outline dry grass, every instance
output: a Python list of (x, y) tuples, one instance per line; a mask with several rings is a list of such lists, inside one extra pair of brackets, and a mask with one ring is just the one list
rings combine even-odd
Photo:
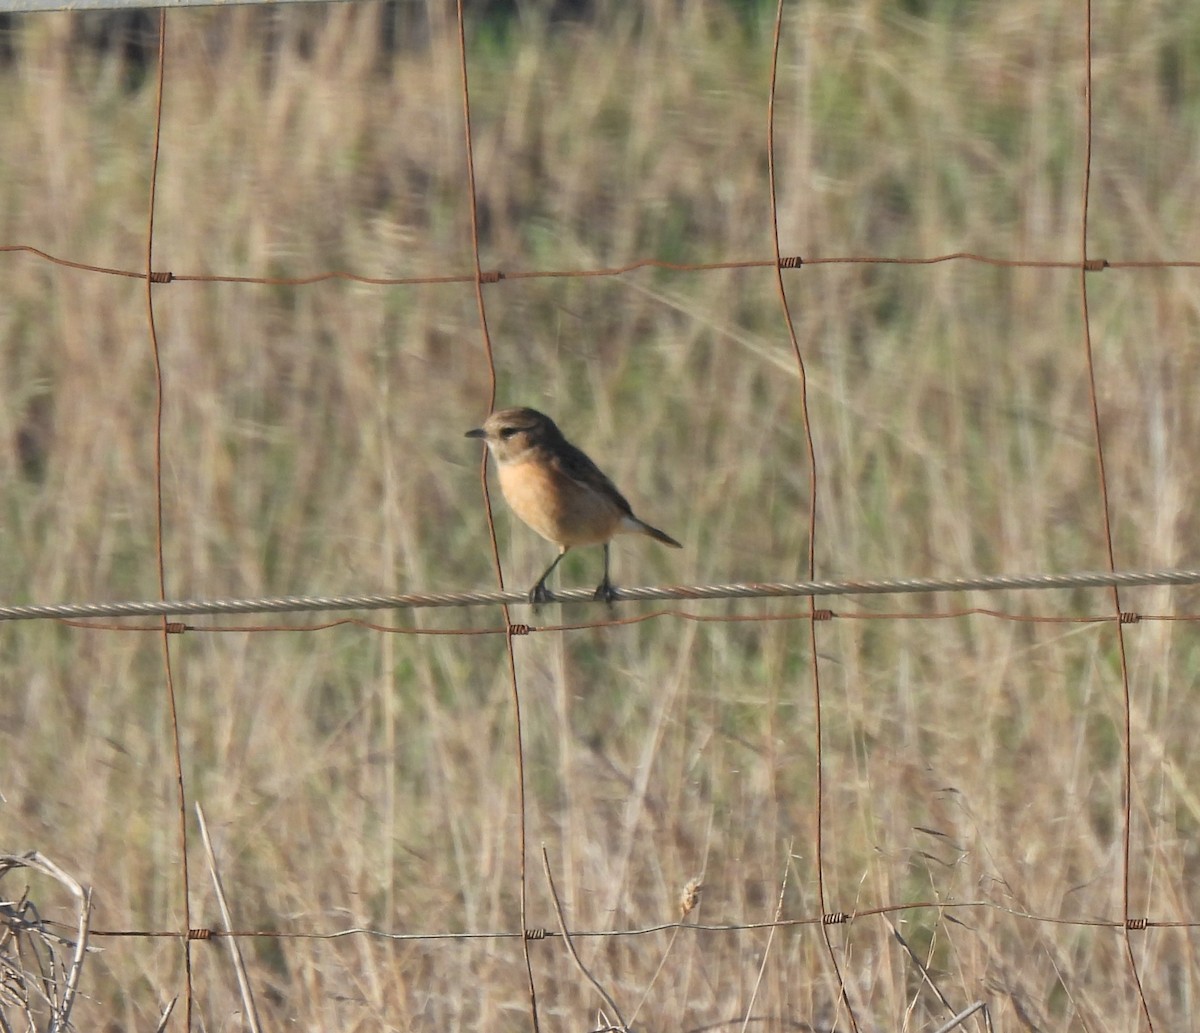
[[(996, 908), (903, 911), (891, 919), (955, 1008), (987, 998), (998, 1028), (1135, 1029), (1139, 1011), (1119, 930), (1025, 920), (1002, 908), (1073, 919), (1122, 919), (1121, 684), (1112, 625), (1016, 625), (981, 617), (946, 621), (839, 621), (818, 627), (824, 742), (826, 906), (841, 911), (913, 900), (990, 901)], [(165, 558), (169, 596), (434, 589), (490, 584), (476, 446), (461, 437), (486, 411), (488, 381), (471, 288), (374, 288), (334, 282), (302, 288), (175, 284), (155, 291), (165, 377)], [(192, 634), (173, 642), (187, 791), (208, 813), (233, 907), (242, 926), (313, 932), (362, 925), (405, 932), (515, 928), (517, 823), (511, 702), (501, 639), (385, 636), (349, 628), (315, 634)], [(1107, 563), (1082, 345), (1078, 274), (955, 264), (935, 267), (812, 266), (786, 276), (809, 371), (817, 464), (819, 576), (1090, 569)], [(786, 864), (785, 917), (815, 915), (813, 678), (805, 622), (699, 625), (667, 619), (627, 628), (516, 640), (524, 710), (531, 846), (546, 843), (572, 927), (614, 929), (674, 920), (685, 883), (702, 875), (700, 924), (770, 920)], [(456, 49), (446, 21), (390, 59), (376, 47), (377, 7), (171, 13), (155, 265), (179, 272), (298, 275), (338, 267), (378, 276), (454, 272), (471, 268)], [(955, 251), (1072, 259), (1080, 247), (1082, 28), (1078, 5), (813, 2), (789, 6), (777, 111), (784, 252), (901, 255)], [(790, 578), (806, 571), (808, 480), (796, 375), (770, 271), (506, 282), (486, 290), (502, 403), (543, 407), (608, 468), (644, 516), (687, 543), (682, 555), (632, 541), (615, 552), (619, 583)], [(529, 21), (471, 42), (484, 268), (583, 267), (649, 256), (690, 261), (770, 255), (764, 148), (770, 28), (713, 2), (550, 28)], [(11, 601), (154, 597), (153, 371), (140, 285), (7, 256), (0, 291), (0, 570)], [(159, 639), (28, 623), (2, 629), (5, 850), (42, 849), (96, 890), (94, 929), (177, 928), (182, 919), (173, 767)], [(76, 259), (135, 268), (142, 262), (152, 91), (72, 48), (64, 16), (25, 17), (14, 62), (0, 69), (0, 242), (28, 242)], [(1200, 288), (1193, 273), (1102, 272), (1088, 280), (1118, 566), (1182, 565), (1194, 560)], [(1188, 3), (1097, 4), (1092, 255), (1197, 258), (1200, 31)], [(245, 947), (265, 1022), (323, 1029), (527, 1029), (523, 967), (516, 941), (396, 943), (353, 936), (335, 941), (253, 939)], [(828, 1028), (838, 1011), (837, 989), (818, 929), (779, 930), (754, 998), (767, 932), (579, 940), (583, 960), (623, 1007), (643, 1029), (689, 1029), (756, 1015), (755, 1028)], [(1193, 919), (1200, 810), (1191, 722), (1200, 656), (1188, 623), (1129, 627), (1134, 740), (1132, 914)], [(831, 932), (862, 1029), (928, 1029), (948, 1017), (882, 917)], [(108, 940), (84, 977), (79, 1028), (149, 1028), (181, 983), (180, 949), (155, 940)], [(1189, 1026), (1200, 972), (1186, 932), (1151, 931), (1132, 940), (1159, 1028)], [(592, 1023), (597, 1000), (559, 944), (533, 945), (544, 1029)], [(194, 947), (198, 1010), (207, 1028), (228, 1026), (241, 1005), (224, 953)], [(1027, 614), (1109, 613), (1106, 593), (972, 598)], [(501, 553), (511, 583), (532, 581), (548, 550), (499, 513)], [(1195, 612), (1194, 591), (1125, 592), (1128, 611)], [(218, 922), (200, 863), (193, 864), (193, 924)], [(961, 604), (943, 599), (834, 603), (845, 612)], [(564, 564), (564, 580), (592, 584), (600, 559), (583, 554)], [(531, 921), (554, 926), (545, 886), (531, 875)], [(703, 613), (796, 611), (797, 604), (706, 605)], [(412, 618), (422, 628), (495, 619), (448, 612)]]

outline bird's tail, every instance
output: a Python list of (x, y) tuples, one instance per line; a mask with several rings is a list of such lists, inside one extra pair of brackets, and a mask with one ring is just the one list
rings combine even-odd
[(682, 544), (661, 530), (652, 526), (633, 516), (632, 521), (634, 526), (630, 529), (643, 534), (644, 534), (666, 545), (676, 548), (683, 548)]

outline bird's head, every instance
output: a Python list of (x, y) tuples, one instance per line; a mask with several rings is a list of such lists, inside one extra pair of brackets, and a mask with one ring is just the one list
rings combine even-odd
[(561, 441), (562, 436), (555, 423), (549, 417), (534, 409), (521, 407), (498, 410), (490, 415), (481, 427), (466, 432), (466, 437), (483, 439), (499, 463), (514, 461), (532, 448)]

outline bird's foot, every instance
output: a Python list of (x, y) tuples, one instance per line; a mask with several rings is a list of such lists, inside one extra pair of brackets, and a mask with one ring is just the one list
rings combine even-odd
[(604, 601), (610, 605), (615, 601), (616, 595), (616, 590), (609, 579), (606, 577), (596, 589), (594, 593), (593, 598), (598, 601)]
[(546, 587), (543, 579), (534, 585), (528, 594), (529, 602), (536, 607), (536, 606), (550, 601), (550, 593)]

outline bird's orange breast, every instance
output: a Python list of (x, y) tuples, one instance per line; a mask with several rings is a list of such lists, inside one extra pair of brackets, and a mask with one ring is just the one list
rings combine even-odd
[(623, 513), (611, 499), (590, 487), (567, 476), (550, 463), (540, 461), (536, 456), (503, 464), (499, 468), (499, 481), (504, 497), (518, 517), (544, 538), (563, 547), (605, 543), (617, 532)]

